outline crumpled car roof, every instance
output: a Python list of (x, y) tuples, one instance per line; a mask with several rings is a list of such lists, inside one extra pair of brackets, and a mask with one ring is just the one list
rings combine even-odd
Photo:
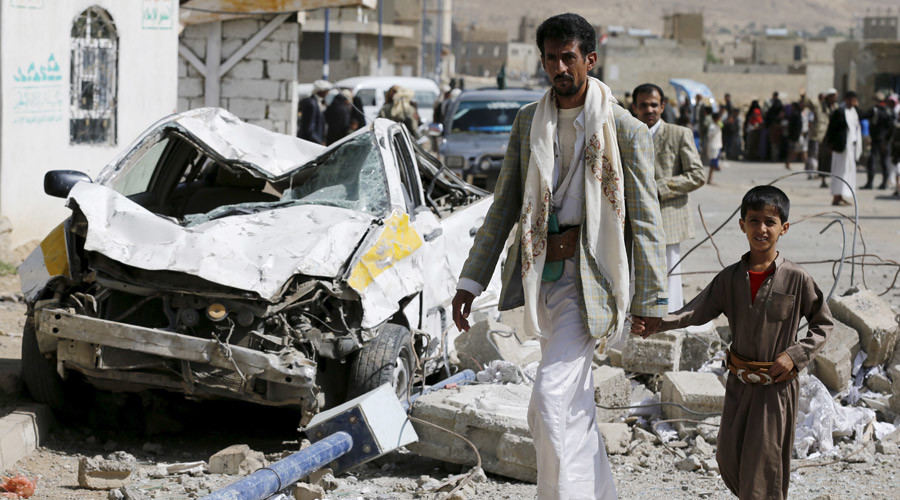
[(242, 121), (226, 110), (219, 108), (199, 108), (163, 118), (151, 127), (103, 169), (96, 180), (102, 184), (115, 175), (141, 143), (166, 129), (176, 129), (195, 141), (206, 150), (219, 156), (220, 161), (245, 168), (258, 176), (271, 180), (281, 178), (322, 154), (327, 148), (321, 145), (295, 137), (271, 131)]

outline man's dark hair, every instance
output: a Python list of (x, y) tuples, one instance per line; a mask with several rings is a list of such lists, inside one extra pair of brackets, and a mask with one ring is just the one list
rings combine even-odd
[(556, 40), (564, 42), (577, 41), (583, 57), (595, 51), (596, 45), (596, 32), (593, 26), (582, 16), (572, 13), (565, 13), (548, 18), (538, 26), (535, 39), (542, 57), (544, 53), (544, 40)]
[(740, 211), (741, 219), (744, 219), (748, 210), (762, 210), (768, 206), (774, 206), (777, 210), (782, 223), (788, 222), (788, 218), (790, 207), (790, 202), (786, 194), (778, 188), (770, 185), (763, 185), (751, 188), (744, 196), (741, 203)]
[(847, 90), (844, 95), (844, 99), (858, 98), (858, 96), (856, 92), (851, 90)]
[(632, 93), (632, 97), (636, 102), (638, 94), (651, 94), (652, 92), (656, 92), (659, 94), (661, 103), (665, 103), (665, 96), (663, 90), (658, 86), (652, 83), (645, 83), (635, 87)]

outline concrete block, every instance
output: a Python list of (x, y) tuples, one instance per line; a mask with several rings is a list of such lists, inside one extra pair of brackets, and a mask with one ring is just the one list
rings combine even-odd
[(298, 65), (294, 62), (280, 62), (262, 61), (266, 63), (266, 77), (275, 80), (295, 80), (298, 76)]
[(685, 471), (689, 472), (698, 470), (702, 468), (702, 463), (699, 457), (691, 455), (681, 460), (677, 461), (675, 465), (678, 470)]
[[(623, 369), (603, 365), (593, 369), (593, 378), (595, 389), (595, 402), (608, 407), (621, 407), (630, 405), (631, 393), (631, 385)], [(628, 410), (609, 410), (597, 407), (597, 422), (611, 422), (625, 416)]]
[(498, 359), (505, 360), (523, 367), (534, 361), (541, 360), (540, 345), (535, 341), (523, 342), (514, 330), (508, 326), (489, 318), (473, 325), (468, 332), (463, 332), (456, 338), (454, 343), (462, 368), (467, 368), (478, 371), (479, 365), (483, 367), (486, 363)]
[(223, 39), (221, 46), (221, 51), (222, 61), (226, 60), (232, 56), (238, 49), (244, 45), (245, 40), (236, 38), (231, 38), (229, 39)]
[(265, 119), (267, 110), (267, 101), (263, 99), (237, 98), (229, 98), (227, 105), (227, 109), (241, 119), (247, 121), (257, 119)]
[(269, 40), (265, 40), (261, 42), (248, 53), (246, 57), (248, 59), (264, 59), (272, 61), (280, 61), (284, 59), (284, 52), (283, 43)]
[(304, 483), (298, 483), (294, 486), (293, 493), (294, 500), (316, 500), (325, 498), (326, 492), (321, 486)]
[(622, 367), (626, 370), (633, 372), (649, 374), (662, 374), (667, 372), (679, 370), (683, 336), (684, 330), (674, 330), (667, 332), (659, 333), (645, 339), (629, 334), (622, 352)]
[(272, 33), (268, 38), (269, 40), (285, 42), (298, 42), (300, 34), (299, 25), (294, 22), (287, 21), (282, 24), (272, 32)]
[(682, 341), (682, 346), (679, 365), (678, 369), (685, 371), (696, 371), (718, 351), (722, 349), (722, 341), (713, 323), (710, 322), (706, 324), (694, 327), (688, 327)]
[(826, 339), (825, 343), (814, 360), (814, 368), (815, 374), (830, 390), (841, 391), (849, 387), (852, 365), (852, 361), (860, 349), (859, 335), (856, 330), (839, 321), (835, 320), (835, 324), (831, 334)]
[(182, 58), (178, 58), (177, 67), (177, 76), (180, 78), (187, 77), (187, 66), (190, 64)]
[(186, 111), (190, 109), (189, 104), (189, 99), (179, 97), (177, 100), (177, 111), (180, 112)]
[[(477, 447), (481, 456), (483, 469), (488, 472), (532, 483), (536, 481), (536, 456), (527, 422), (527, 412), (531, 391), (529, 386), (509, 384), (465, 386), (437, 391), (419, 398), (412, 407), (412, 416), (451, 430), (466, 437)], [(470, 447), (459, 439), (441, 430), (413, 422), (415, 430), (419, 437), (418, 442), (407, 445), (408, 450), (418, 454), (443, 461), (470, 466), (476, 464), (476, 458)]]
[(78, 470), (78, 487), (97, 490), (108, 490), (122, 487), (129, 484), (136, 462), (128, 460), (106, 460), (99, 456), (91, 458), (85, 457), (80, 458)]
[(606, 449), (608, 455), (619, 454), (626, 454), (631, 440), (632, 434), (630, 427), (624, 423), (598, 423), (598, 427), (602, 436)]
[(249, 98), (259, 98), (273, 100), (278, 100), (280, 83), (275, 81), (256, 79), (242, 79), (226, 77), (222, 79), (221, 93), (221, 97), (226, 98), (238, 97)]
[(178, 78), (178, 96), (182, 98), (192, 98), (199, 97), (204, 95), (204, 80), (201, 78), (190, 78), (187, 77), (183, 78)]
[(277, 133), (288, 134), (290, 130), (290, 123), (285, 121), (273, 121), (271, 130)]
[(848, 387), (850, 381), (852, 366), (852, 357), (851, 353), (848, 349), (840, 348), (834, 348), (827, 351), (824, 348), (817, 356), (815, 360), (815, 369), (817, 378), (819, 378), (827, 388), (833, 391), (842, 391)]
[(891, 309), (888, 303), (871, 290), (852, 290), (850, 294), (839, 297), (832, 297), (829, 301), (829, 306), (835, 318), (853, 328), (859, 333), (861, 346), (868, 356), (863, 366), (875, 366), (883, 364), (891, 358), (900, 332), (900, 327), (896, 319), (896, 315)]
[(265, 459), (263, 453), (250, 449), (249, 445), (241, 444), (230, 446), (216, 453), (210, 457), (208, 466), (210, 474), (247, 474), (261, 467), (265, 467)]
[(245, 120), (249, 123), (269, 130), (274, 131), (274, 124), (271, 120), (261, 119), (256, 119), (254, 120)]
[[(663, 375), (661, 393), (661, 401), (680, 404), (694, 411), (704, 413), (712, 413), (721, 412), (724, 405), (725, 389), (715, 374), (706, 372), (685, 372), (670, 372)], [(663, 413), (668, 418), (679, 418), (698, 419), (698, 415), (687, 412), (678, 407), (670, 405), (663, 405)]]
[(299, 60), (299, 43), (295, 42), (289, 42), (285, 44), (286, 50), (286, 56), (283, 60), (288, 61), (295, 62)]
[(264, 78), (263, 61), (259, 60), (251, 60), (245, 59), (235, 64), (225, 75), (234, 78), (262, 79)]
[(222, 34), (223, 38), (231, 38), (248, 39), (255, 35), (266, 23), (256, 18), (250, 18), (248, 19), (243, 19), (227, 20), (222, 23)]
[(19, 407), (11, 413), (0, 419), (0, 470), (10, 470), (16, 462), (37, 449), (46, 437), (53, 418), (51, 410), (47, 406), (39, 404), (32, 404)]
[(266, 116), (269, 120), (276, 121), (286, 121), (291, 119), (294, 114), (294, 110), (290, 102), (278, 101), (269, 102)]

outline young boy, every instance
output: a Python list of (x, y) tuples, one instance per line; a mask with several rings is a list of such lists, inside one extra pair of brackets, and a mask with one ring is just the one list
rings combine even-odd
[[(725, 485), (741, 499), (785, 499), (789, 487), (790, 462), (797, 413), (799, 385), (796, 376), (813, 359), (832, 327), (833, 321), (824, 296), (811, 277), (798, 265), (781, 257), (776, 249), (777, 240), (788, 231), (789, 200), (781, 190), (772, 186), (757, 186), (748, 191), (742, 199), (740, 225), (749, 242), (750, 250), (740, 261), (722, 270), (703, 291), (682, 309), (668, 315), (660, 324), (660, 331), (703, 324), (725, 313), (734, 337), (727, 356), (728, 376), (716, 456)], [(645, 337), (652, 334), (640, 320), (635, 320), (631, 332)], [(798, 341), (797, 336), (801, 316), (809, 322), (808, 333)]]

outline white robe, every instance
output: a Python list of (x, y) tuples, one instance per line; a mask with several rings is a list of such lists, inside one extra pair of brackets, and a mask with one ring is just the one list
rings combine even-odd
[(831, 172), (845, 180), (846, 184), (834, 178), (831, 184), (832, 195), (851, 198), (856, 190), (856, 175), (857, 163), (862, 153), (862, 139), (860, 122), (855, 108), (843, 108), (848, 129), (845, 150), (841, 153), (832, 151), (832, 165)]

